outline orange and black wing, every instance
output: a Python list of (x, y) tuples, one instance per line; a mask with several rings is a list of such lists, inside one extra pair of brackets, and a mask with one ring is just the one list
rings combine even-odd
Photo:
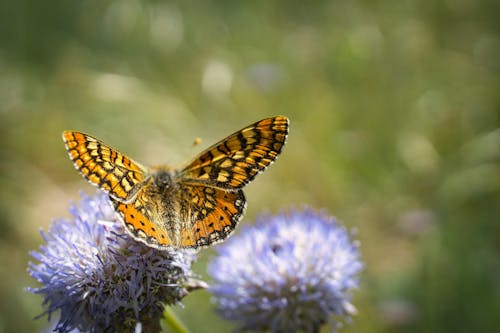
[(158, 224), (154, 212), (146, 207), (145, 203), (140, 195), (132, 202), (127, 204), (112, 200), (115, 210), (120, 217), (129, 233), (137, 240), (142, 242), (149, 246), (161, 249), (169, 248), (177, 246), (174, 242), (169, 231), (165, 229), (163, 224)]
[[(127, 204), (112, 200), (114, 207), (128, 231), (134, 238), (152, 247), (162, 249), (173, 248), (195, 248), (205, 247), (223, 241), (232, 233), (244, 212), (246, 204), (242, 190), (228, 192), (220, 189), (202, 186), (187, 186), (182, 186), (179, 216), (175, 214), (163, 214), (162, 208), (152, 202), (140, 192), (133, 202)], [(175, 221), (165, 221), (166, 215), (171, 215)]]
[(63, 138), (71, 160), (79, 172), (91, 183), (107, 193), (113, 198), (121, 202), (128, 202), (132, 200), (140, 186), (147, 176), (147, 172), (146, 168), (93, 137), (89, 135), (74, 131), (63, 131)]
[(184, 184), (203, 184), (228, 190), (235, 190), (241, 188), (254, 179), (257, 174), (265, 170), (279, 155), (287, 138), (289, 121), (285, 116), (277, 116), (264, 119), (236, 132), (204, 151), (183, 169), (181, 173)]
[(218, 243), (227, 238), (234, 230), (237, 224), (243, 215), (246, 207), (246, 201), (242, 190), (228, 191), (211, 187), (201, 186), (185, 186), (183, 190), (183, 202), (182, 206), (186, 208), (180, 213), (184, 220), (191, 222), (185, 228), (181, 228), (181, 241), (180, 247), (204, 247)]

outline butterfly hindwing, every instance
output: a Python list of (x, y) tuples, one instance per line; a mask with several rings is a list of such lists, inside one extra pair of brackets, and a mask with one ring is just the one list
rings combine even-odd
[(93, 137), (89, 135), (73, 131), (63, 131), (63, 138), (71, 160), (75, 166), (88, 181), (107, 193), (113, 198), (122, 202), (128, 202), (133, 198), (147, 174), (146, 168)]
[(246, 206), (245, 196), (241, 190), (230, 192), (214, 188), (202, 186), (184, 186), (181, 191), (181, 208), (179, 216), (171, 215), (174, 221), (165, 219), (168, 214), (162, 214), (162, 208), (145, 200), (141, 191), (132, 203), (125, 204), (112, 199), (116, 211), (130, 234), (138, 240), (150, 246), (162, 249), (174, 247), (189, 248), (196, 248), (205, 247), (223, 241), (232, 233), (243, 214)]
[[(246, 200), (242, 190), (228, 191), (216, 188), (201, 186), (185, 186), (183, 192), (183, 198), (186, 202), (185, 206), (189, 208), (185, 219), (192, 221), (191, 227), (191, 231), (193, 239), (184, 237), (182, 239), (189, 240), (190, 244), (196, 247), (205, 247), (222, 241), (228, 237), (234, 230), (238, 222), (241, 218), (246, 208)], [(183, 243), (181, 246), (188, 245)]]
[(158, 223), (155, 223), (155, 217), (146, 209), (142, 206), (140, 198), (136, 198), (134, 202), (126, 204), (120, 202), (112, 199), (112, 201), (116, 211), (124, 224), (128, 232), (136, 239), (150, 246), (158, 248), (165, 248), (175, 246), (167, 231), (161, 227)]
[(256, 175), (266, 169), (276, 158), (280, 153), (288, 135), (288, 118), (283, 116), (269, 117), (253, 124), (231, 135), (204, 151), (181, 171), (186, 182), (205, 184), (215, 187), (232, 190), (239, 189), (254, 179)]

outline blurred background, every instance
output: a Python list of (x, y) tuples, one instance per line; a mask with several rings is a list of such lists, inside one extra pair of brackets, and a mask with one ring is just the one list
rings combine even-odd
[[(248, 209), (242, 223), (250, 224), (258, 214), (307, 205), (326, 210), (358, 233), (365, 265), (361, 287), (353, 296), (359, 313), (342, 332), (491, 332), (500, 326), (500, 16), (499, 1), (450, 0), (358, 1), (169, 1), (103, 0), (0, 1), (0, 332), (37, 332), (47, 327), (46, 318), (32, 319), (42, 312), (41, 297), (24, 292), (24, 287), (37, 285), (26, 272), (30, 252), (43, 242), (38, 230), (47, 229), (53, 218), (69, 216), (67, 209), (71, 200), (79, 200), (79, 190), (92, 195), (96, 190), (73, 169), (62, 143), (61, 132), (66, 129), (89, 132), (147, 166), (162, 163), (178, 165), (217, 140), (263, 117), (282, 114), (292, 119), (289, 140), (279, 160), (247, 187)], [(176, 312), (193, 332), (230, 331), (233, 326), (215, 315), (208, 292), (200, 291), (191, 294)], [(194, 271), (206, 278), (206, 264), (214, 251), (203, 251)], [(197, 136), (203, 140), (200, 146), (192, 145)]]

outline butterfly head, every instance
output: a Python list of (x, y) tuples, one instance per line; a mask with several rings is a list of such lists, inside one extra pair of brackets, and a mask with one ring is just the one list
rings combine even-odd
[(170, 170), (158, 169), (157, 171), (153, 173), (153, 182), (156, 187), (161, 190), (167, 190), (172, 188), (174, 183), (173, 176), (174, 176)]

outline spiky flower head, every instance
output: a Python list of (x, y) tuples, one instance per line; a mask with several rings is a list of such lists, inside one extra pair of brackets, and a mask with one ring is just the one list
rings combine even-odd
[(167, 251), (156, 250), (136, 241), (126, 233), (123, 226), (118, 220), (107, 196), (100, 193), (93, 198), (83, 195), (79, 205), (72, 205), (69, 210), (73, 218), (55, 220), (47, 232), (41, 232), (45, 244), (31, 254), (38, 262), (29, 262), (28, 273), (41, 283), (40, 287), (27, 289), (44, 297), (43, 303), (50, 318), (55, 311), (60, 311), (59, 320), (55, 327), (55, 331), (64, 332), (75, 330), (90, 332), (133, 332), (139, 322), (144, 326), (156, 326), (163, 311), (163, 304), (177, 304), (188, 292), (191, 275), (191, 265), (195, 258), (194, 252), (185, 250)]
[(351, 302), (351, 291), (358, 287), (358, 274), (363, 266), (360, 260), (358, 244), (351, 241), (349, 233), (332, 218), (309, 209), (270, 216), (262, 216), (254, 226), (243, 228), (239, 234), (217, 248), (219, 255), (209, 264), (209, 272), (215, 281), (210, 290), (219, 313), (223, 317), (236, 322), (240, 330), (283, 332), (317, 332), (323, 324), (330, 322), (334, 327), (343, 319), (348, 320), (355, 309)]

